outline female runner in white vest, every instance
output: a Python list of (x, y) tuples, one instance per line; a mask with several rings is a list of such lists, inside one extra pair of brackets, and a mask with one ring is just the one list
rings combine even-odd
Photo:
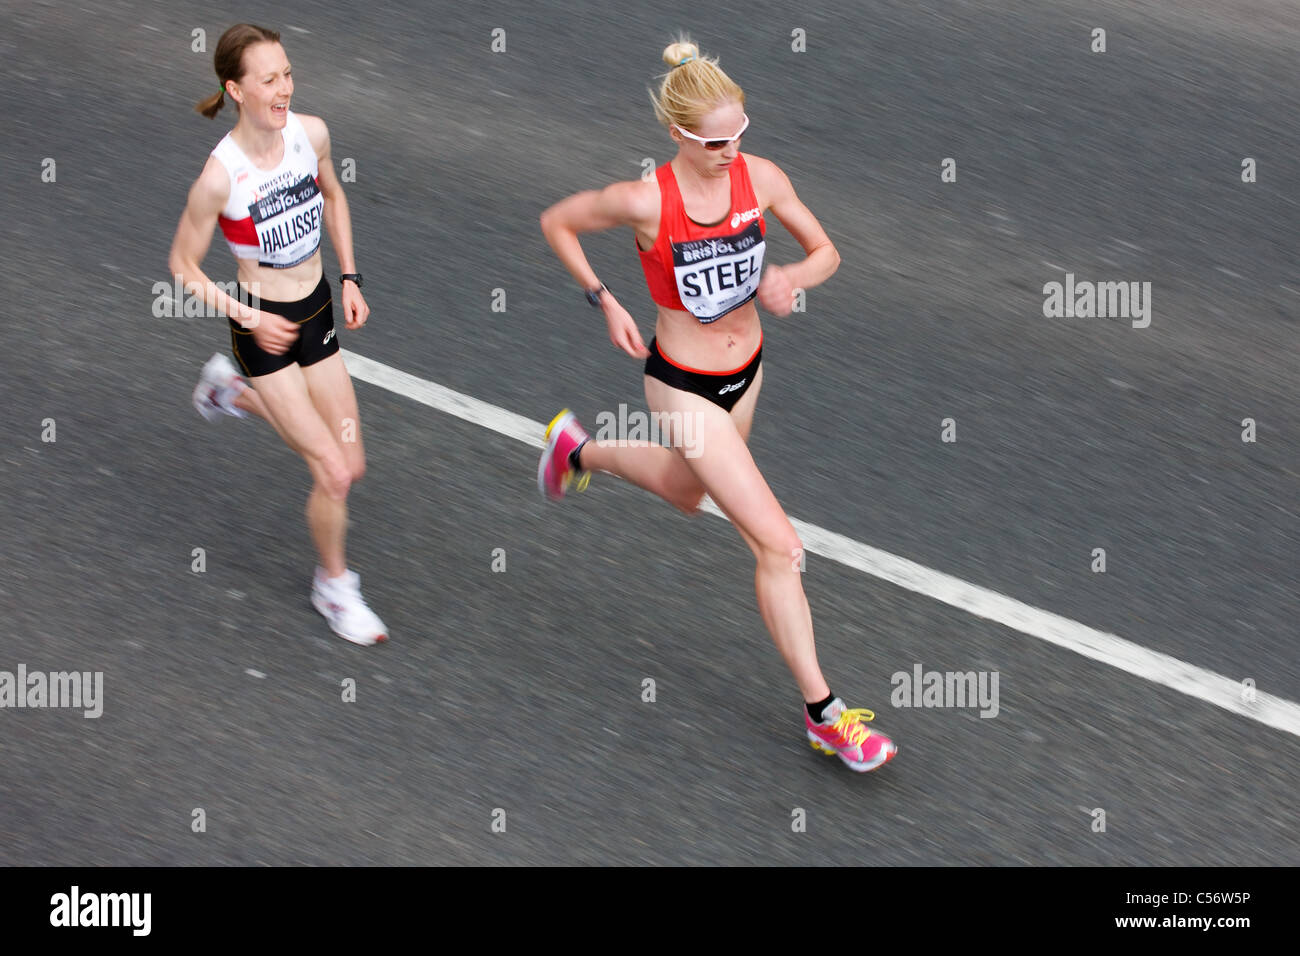
[[(347, 203), (331, 163), (329, 131), (320, 118), (290, 113), (293, 84), (289, 63), (276, 31), (241, 23), (223, 33), (213, 60), (222, 89), (195, 108), (213, 119), (228, 95), (239, 111), (236, 126), (216, 147), (191, 190), (172, 245), (169, 264), (188, 292), (229, 318), (233, 353), (244, 376), (220, 353), (206, 363), (194, 395), (195, 406), (206, 418), (251, 413), (268, 421), (290, 447), (305, 459), (314, 481), (305, 513), (320, 559), (313, 582), (312, 601), (337, 635), (366, 646), (387, 639), (387, 630), (361, 597), (359, 577), (346, 566), (347, 491), (364, 474), (365, 462), (357, 403), (334, 330), (332, 296), (319, 249), (322, 226), (328, 231), (342, 269), (339, 294), (347, 329), (360, 329), (369, 317), (353, 255), (351, 223)], [(238, 262), (239, 301), (219, 289), (199, 268), (218, 225)], [(247, 520), (268, 520), (255, 512), (255, 498)]]

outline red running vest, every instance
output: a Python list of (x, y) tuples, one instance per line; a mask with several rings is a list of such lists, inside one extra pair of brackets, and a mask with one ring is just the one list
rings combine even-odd
[(661, 193), (661, 217), (656, 243), (649, 251), (638, 249), (652, 300), (660, 306), (691, 312), (702, 324), (711, 323), (753, 299), (760, 281), (765, 249), (765, 224), (743, 155), (738, 154), (730, 169), (731, 203), (727, 216), (715, 226), (705, 226), (688, 219), (671, 163), (662, 165), (655, 170)]

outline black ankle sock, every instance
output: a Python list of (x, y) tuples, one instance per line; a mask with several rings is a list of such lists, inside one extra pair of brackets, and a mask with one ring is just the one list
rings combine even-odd
[(820, 723), (823, 719), (822, 715), (824, 710), (834, 699), (834, 695), (832, 694), (823, 700), (815, 703), (806, 703), (807, 710), (813, 722)]
[(582, 471), (580, 464), (580, 454), (583, 447), (590, 439), (585, 439), (577, 446), (571, 452), (568, 457), (569, 463), (573, 470), (577, 472)]

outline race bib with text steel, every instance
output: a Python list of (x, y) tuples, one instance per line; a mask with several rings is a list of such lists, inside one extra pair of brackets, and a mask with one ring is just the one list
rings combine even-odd
[(711, 323), (754, 298), (761, 278), (765, 243), (759, 224), (754, 222), (741, 232), (730, 236), (670, 243), (673, 255), (674, 271), (679, 295), (684, 307), (703, 324)]

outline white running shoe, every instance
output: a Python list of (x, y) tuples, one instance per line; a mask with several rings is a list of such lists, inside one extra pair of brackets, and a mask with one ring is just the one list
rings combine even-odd
[(346, 571), (342, 577), (333, 579), (326, 577), (323, 569), (318, 567), (314, 579), (311, 599), (313, 605), (326, 619), (333, 632), (353, 643), (368, 646), (388, 639), (387, 630), (382, 622), (366, 604), (361, 595), (359, 575), (352, 571)]
[(222, 415), (226, 414), (241, 418), (247, 417), (247, 413), (233, 404), (240, 394), (248, 386), (225, 355), (217, 352), (203, 367), (200, 379), (193, 393), (193, 402), (196, 409), (207, 421), (214, 421)]

